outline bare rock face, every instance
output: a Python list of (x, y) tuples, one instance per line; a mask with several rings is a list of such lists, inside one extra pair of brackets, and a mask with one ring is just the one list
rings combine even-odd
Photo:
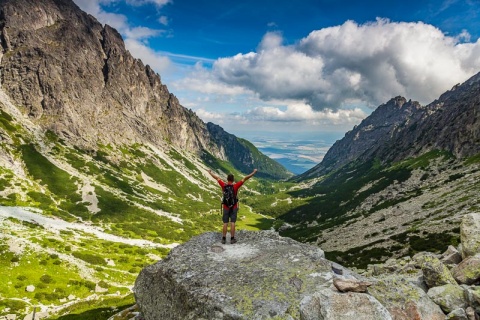
[[(284, 319), (300, 319), (300, 312), (311, 314), (312, 310), (300, 306), (317, 292), (325, 289), (340, 293), (331, 285), (335, 274), (332, 270), (332, 263), (325, 259), (322, 250), (317, 247), (297, 242), (289, 238), (284, 238), (272, 231), (241, 231), (236, 234), (237, 244), (221, 244), (221, 234), (210, 232), (193, 238), (188, 242), (172, 250), (166, 259), (143, 269), (136, 280), (134, 291), (137, 303), (146, 320), (163, 319), (265, 319), (278, 317)], [(337, 265), (341, 269), (344, 277), (354, 279), (358, 277), (342, 267)], [(359, 297), (357, 303), (376, 300), (371, 296), (365, 299)], [(342, 297), (348, 301), (354, 293)], [(332, 304), (340, 298), (332, 295)], [(323, 319), (318, 314), (316, 319)]]
[(262, 154), (252, 146), (246, 147), (235, 136), (224, 132), (225, 139), (220, 140), (192, 110), (186, 109), (161, 81), (160, 76), (140, 60), (134, 58), (126, 48), (121, 35), (110, 26), (101, 24), (92, 16), (79, 9), (72, 0), (1, 0), (0, 5), (0, 77), (1, 87), (22, 113), (45, 131), (50, 130), (63, 139), (84, 149), (96, 150), (99, 145), (116, 145), (140, 143), (151, 144), (163, 149), (172, 146), (207, 158), (213, 156), (219, 159), (237, 163), (239, 171), (250, 172), (254, 167), (270, 178), (285, 178), (291, 175), (286, 169)]
[[(80, 10), (71, 0), (13, 0), (0, 2), (0, 18), (2, 47), (1, 70), (1, 82), (4, 89), (20, 108), (35, 122), (45, 128), (78, 145), (94, 147), (98, 144), (148, 142), (160, 144), (167, 140), (179, 147), (195, 152), (208, 145), (208, 132), (204, 123), (190, 111), (182, 107), (176, 99), (161, 82), (159, 75), (128, 52), (119, 33), (108, 25), (103, 26), (93, 17)], [(213, 154), (218, 155), (218, 150), (210, 150)]]

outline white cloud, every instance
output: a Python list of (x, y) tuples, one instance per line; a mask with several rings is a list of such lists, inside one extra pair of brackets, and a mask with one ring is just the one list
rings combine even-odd
[(158, 22), (162, 24), (163, 25), (167, 26), (168, 25), (170, 21), (168, 17), (166, 16), (161, 16), (158, 18)]
[[(258, 47), (257, 51), (216, 60), (210, 74), (210, 87), (215, 86), (226, 93), (225, 87), (243, 88), (244, 92), (254, 92), (261, 100), (268, 101), (275, 99), (305, 101), (316, 110), (331, 109), (335, 110), (353, 104), (375, 107), (395, 96), (402, 95), (425, 104), (432, 101), (455, 84), (462, 82), (480, 70), (480, 41), (473, 43), (460, 43), (461, 40), (468, 40), (469, 34), (464, 32), (456, 37), (445, 36), (439, 29), (425, 23), (396, 23), (383, 19), (378, 19), (374, 22), (361, 25), (349, 20), (342, 25), (314, 31), (295, 45), (283, 45), (280, 33), (267, 33)], [(283, 114), (265, 109), (263, 113), (280, 118)]]
[(321, 111), (315, 111), (309, 105), (303, 104), (293, 104), (284, 108), (277, 106), (269, 106), (252, 108), (242, 113), (234, 113), (214, 112), (201, 108), (195, 110), (197, 115), (206, 122), (213, 122), (219, 124), (232, 124), (237, 123), (248, 124), (252, 127), (259, 129), (265, 129), (266, 126), (281, 128), (285, 126), (296, 127), (300, 129), (308, 127), (313, 128), (321, 126), (338, 126), (349, 128), (358, 123), (368, 115), (359, 108), (351, 109), (342, 109), (334, 111), (330, 109), (326, 109)]
[[(238, 85), (233, 85), (219, 81), (208, 69), (204, 68), (201, 63), (196, 63), (192, 71), (189, 76), (182, 79), (172, 84), (174, 87), (179, 88), (190, 90), (198, 92), (205, 94), (222, 95), (228, 95), (232, 96), (239, 95), (252, 92), (246, 88), (242, 86)], [(198, 60), (199, 58), (195, 58)]]
[(322, 123), (339, 124), (355, 124), (359, 122), (367, 116), (360, 108), (350, 109), (341, 109), (334, 111), (331, 109), (326, 109), (319, 111), (313, 110), (311, 106), (306, 104), (293, 104), (287, 106), (286, 110), (284, 111), (276, 107), (258, 107), (250, 110), (245, 113), (245, 117), (250, 119), (266, 121), (285, 122), (304, 122), (314, 125)]
[(125, 38), (125, 44), (128, 50), (133, 53), (133, 57), (140, 59), (143, 63), (147, 64), (151, 67), (156, 71), (166, 70), (171, 67), (171, 62), (169, 58), (164, 56), (160, 55), (156, 52), (143, 43), (135, 39)]
[(126, 3), (133, 6), (142, 6), (148, 4), (153, 4), (159, 7), (161, 7), (167, 4), (173, 2), (170, 0), (126, 0)]

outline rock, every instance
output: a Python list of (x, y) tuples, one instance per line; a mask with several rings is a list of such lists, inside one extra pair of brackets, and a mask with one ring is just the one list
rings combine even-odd
[(447, 315), (445, 319), (448, 320), (469, 320), (467, 316), (466, 311), (463, 309), (459, 308), (454, 310)]
[(424, 277), (426, 283), (429, 288), (441, 286), (447, 284), (456, 284), (456, 282), (448, 268), (437, 258), (433, 256), (429, 255), (424, 255), (421, 259), (420, 265), (423, 273)]
[(367, 288), (373, 284), (371, 282), (354, 280), (355, 279), (348, 279), (334, 278), (333, 283), (336, 288), (341, 292), (353, 292), (362, 293), (367, 292)]
[(480, 309), (480, 287), (476, 287), (464, 285), (460, 285), (464, 291), (464, 296), (468, 306), (469, 306)]
[(413, 284), (414, 281), (402, 275), (400, 276), (391, 275), (374, 282), (369, 288), (369, 293), (377, 299), (381, 304), (387, 308), (393, 319), (398, 320), (424, 319), (435, 320), (444, 320), (445, 315), (438, 305), (434, 303), (422, 289)]
[[(334, 275), (331, 262), (325, 259), (323, 251), (315, 246), (300, 243), (289, 238), (280, 237), (275, 231), (263, 231), (257, 232), (240, 230), (237, 234), (238, 242), (234, 245), (221, 245), (221, 234), (212, 232), (202, 234), (173, 249), (165, 259), (143, 269), (135, 282), (134, 291), (137, 304), (146, 320), (167, 319), (257, 319), (274, 317), (300, 319), (300, 305), (304, 298), (312, 296), (320, 290), (331, 287)], [(365, 280), (343, 267), (343, 277)]]
[(15, 314), (8, 314), (5, 316), (5, 320), (15, 320), (17, 319), (17, 315)]
[(480, 213), (471, 213), (465, 215), (462, 219), (460, 227), (460, 237), (462, 245), (462, 255), (464, 259), (468, 257), (473, 256), (480, 253)]
[(305, 297), (301, 304), (300, 311), (300, 319), (305, 320), (372, 320), (370, 319), (383, 320), (392, 319), (387, 309), (375, 298), (365, 293), (356, 293), (350, 292), (344, 293), (336, 292), (330, 289), (325, 289), (310, 296)]
[(25, 290), (28, 292), (34, 292), (35, 290), (35, 286), (33, 285), (28, 285)]
[(480, 254), (476, 254), (478, 255), (468, 257), (465, 259), (451, 270), (453, 276), (456, 281), (463, 284), (471, 285), (480, 281)]
[(468, 307), (466, 310), (466, 313), (468, 320), (477, 320), (478, 318), (477, 316), (476, 318), (476, 313), (474, 309), (472, 307)]
[(447, 265), (454, 265), (459, 264), (462, 260), (462, 256), (460, 252), (454, 247), (451, 245), (449, 245), (448, 248), (442, 255), (441, 262)]
[(102, 287), (97, 283), (94, 290), (95, 293), (103, 293), (108, 292), (108, 288), (104, 288)]
[(467, 308), (467, 303), (464, 296), (464, 290), (460, 286), (451, 284), (447, 284), (442, 286), (431, 288), (428, 292), (428, 296), (437, 304), (447, 313), (449, 313), (456, 309), (463, 308)]

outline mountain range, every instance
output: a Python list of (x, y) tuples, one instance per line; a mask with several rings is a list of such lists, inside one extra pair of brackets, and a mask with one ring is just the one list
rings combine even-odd
[(0, 289), (0, 315), (32, 313), (34, 307), (59, 320), (63, 314), (80, 314), (79, 319), (86, 319), (89, 312), (111, 314), (110, 306), (124, 306), (133, 304), (131, 285), (141, 268), (164, 257), (172, 247), (206, 231), (220, 230), (220, 189), (207, 171), (212, 169), (222, 176), (233, 172), (237, 179), (257, 168), (260, 172), (241, 189), (238, 228), (254, 230), (275, 228), (281, 235), (319, 245), (329, 259), (355, 268), (366, 268), (369, 264), (426, 250), (438, 252), (450, 244), (458, 244), (460, 219), (466, 214), (479, 211), (480, 151), (480, 74), (454, 87), (427, 106), (397, 96), (381, 106), (329, 149), (322, 162), (306, 172), (295, 177), (282, 166), (264, 155), (250, 142), (236, 137), (214, 123), (205, 123), (193, 112), (185, 108), (161, 81), (160, 76), (127, 51), (120, 33), (79, 9), (71, 0), (0, 0), (0, 238), (0, 276), (10, 281)]

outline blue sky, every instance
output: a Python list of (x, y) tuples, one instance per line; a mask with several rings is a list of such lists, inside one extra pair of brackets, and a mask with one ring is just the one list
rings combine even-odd
[(312, 137), (327, 132), (336, 132), (341, 136), (371, 113), (375, 107), (398, 95), (426, 104), (431, 102), (442, 93), (480, 71), (480, 1), (434, 0), (370, 1), (308, 0), (302, 1), (244, 0), (240, 1), (214, 0), (74, 0), (81, 8), (94, 16), (102, 23), (115, 27), (123, 36), (128, 50), (159, 73), (163, 81), (184, 106), (193, 110), (204, 120), (219, 124), (229, 132), (242, 136), (251, 131), (276, 133), (279, 137), (297, 133), (310, 133)]

